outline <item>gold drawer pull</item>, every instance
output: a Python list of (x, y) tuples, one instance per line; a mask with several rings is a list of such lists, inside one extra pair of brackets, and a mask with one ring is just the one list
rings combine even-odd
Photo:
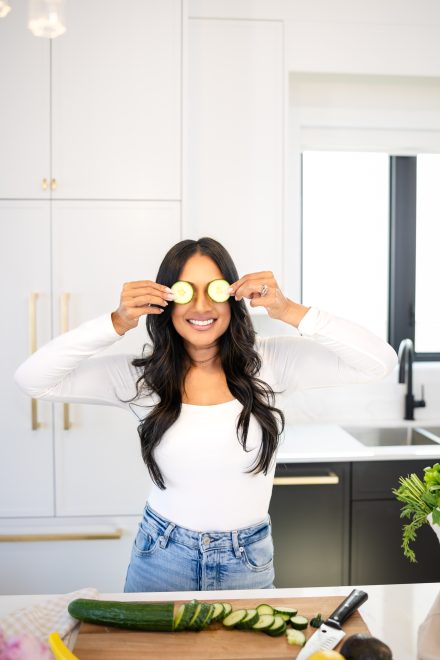
[(329, 471), (327, 475), (317, 476), (297, 476), (275, 477), (273, 481), (274, 485), (282, 486), (291, 485), (322, 485), (339, 484), (339, 478), (337, 474), (331, 471)]
[[(70, 297), (70, 293), (64, 293), (61, 295), (60, 316), (61, 314), (60, 322), (61, 332), (64, 333), (68, 331), (69, 327), (68, 308)], [(69, 405), (68, 403), (63, 403), (63, 426), (64, 430), (69, 430), (71, 427)]]
[(53, 191), (57, 189), (57, 182), (55, 178), (52, 178), (51, 181), (51, 190), (53, 190)]
[(0, 534), (0, 542), (24, 542), (47, 541), (87, 540), (121, 539), (122, 535), (122, 529), (118, 528), (113, 531), (101, 532), (91, 530), (90, 532), (86, 532), (44, 533), (37, 533), (33, 534), (29, 533), (19, 534)]
[[(30, 294), (29, 299), (29, 350), (31, 354), (36, 351), (37, 347), (37, 305), (38, 293), (34, 292)], [(31, 426), (32, 430), (36, 430), (41, 427), (41, 423), (38, 420), (38, 415), (37, 400), (32, 398), (31, 401)]]

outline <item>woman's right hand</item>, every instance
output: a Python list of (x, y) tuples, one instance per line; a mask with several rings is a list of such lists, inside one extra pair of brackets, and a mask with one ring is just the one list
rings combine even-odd
[[(116, 331), (121, 335), (138, 325), (140, 316), (147, 314), (160, 314), (164, 311), (164, 307), (168, 305), (168, 301), (173, 300), (174, 296), (170, 288), (149, 280), (124, 283), (121, 294), (119, 308), (111, 314), (112, 321)], [(162, 307), (150, 306), (154, 304)]]

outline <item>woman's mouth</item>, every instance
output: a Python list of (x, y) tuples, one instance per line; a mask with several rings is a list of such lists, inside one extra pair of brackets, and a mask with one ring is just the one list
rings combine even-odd
[(215, 323), (217, 319), (195, 320), (197, 319), (188, 319), (187, 321), (191, 326), (193, 328), (197, 331), (206, 331), (210, 329)]

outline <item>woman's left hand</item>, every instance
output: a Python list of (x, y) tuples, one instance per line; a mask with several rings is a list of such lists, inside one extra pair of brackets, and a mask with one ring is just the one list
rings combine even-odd
[(255, 307), (262, 306), (266, 308), (270, 317), (276, 319), (281, 319), (287, 312), (289, 301), (282, 293), (275, 279), (272, 271), (263, 271), (245, 275), (235, 282), (231, 284), (231, 295), (234, 295), (236, 300), (240, 300), (244, 297), (250, 299), (250, 306)]

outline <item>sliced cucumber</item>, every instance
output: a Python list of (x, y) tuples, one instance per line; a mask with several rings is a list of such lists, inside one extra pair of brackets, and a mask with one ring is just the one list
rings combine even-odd
[(215, 603), (212, 618), (211, 620), (212, 622), (223, 619), (224, 613), (224, 607), (223, 603)]
[(260, 615), (265, 614), (269, 614), (273, 615), (275, 614), (274, 609), (273, 607), (267, 604), (261, 604), (256, 607), (256, 608), (258, 612)]
[(208, 606), (208, 610), (205, 618), (201, 625), (201, 628), (204, 629), (211, 623), (214, 609), (214, 605), (212, 604), (207, 604)]
[(198, 631), (202, 629), (205, 621), (210, 611), (211, 606), (207, 604), (202, 602), (199, 609), (196, 609), (196, 613), (189, 625), (187, 629)]
[(279, 607), (274, 607), (275, 612), (278, 614), (284, 615), (288, 615), (288, 619), (289, 618), (296, 615), (298, 611), (297, 609), (289, 607), (281, 606), (277, 606)]
[(185, 304), (190, 302), (193, 298), (194, 292), (192, 285), (188, 282), (178, 280), (180, 281), (175, 282), (171, 287), (172, 292), (175, 294), (174, 302), (180, 304)]
[(308, 619), (305, 617), (300, 615), (296, 615), (296, 616), (290, 618), (290, 620), (292, 627), (298, 630), (302, 630), (308, 627)]
[(229, 614), (223, 619), (223, 625), (229, 628), (235, 627), (239, 623), (247, 616), (247, 609), (239, 609), (234, 611)]
[(266, 633), (272, 636), (277, 636), (281, 635), (285, 632), (287, 627), (285, 622), (281, 615), (275, 615), (274, 620), (272, 626), (264, 631)]
[(303, 646), (306, 640), (305, 635), (300, 630), (290, 629), (286, 629), (285, 634), (286, 632), (287, 640), (288, 644), (292, 645), (296, 645)]
[(323, 621), (321, 614), (322, 613), (317, 613), (310, 621), (310, 625), (316, 628), (319, 628), (321, 625)]
[(222, 604), (224, 608), (224, 613), (222, 619), (224, 619), (227, 615), (231, 613), (233, 608), (231, 603), (223, 602)]
[(247, 614), (244, 619), (242, 619), (235, 627), (242, 629), (247, 629), (253, 626), (253, 624), (257, 622), (259, 618), (259, 615), (256, 609), (247, 609)]
[(251, 626), (252, 631), (253, 630), (265, 630), (269, 628), (273, 625), (275, 617), (273, 615), (269, 614), (260, 614), (257, 622)]
[(207, 292), (211, 299), (215, 302), (226, 302), (231, 295), (228, 290), (230, 285), (226, 280), (222, 279), (215, 279), (209, 283), (207, 288)]

